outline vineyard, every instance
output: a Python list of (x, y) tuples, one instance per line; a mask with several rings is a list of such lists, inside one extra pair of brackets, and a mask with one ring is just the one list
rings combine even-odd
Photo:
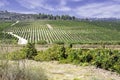
[(43, 20), (39, 20), (41, 21), (22, 22), (22, 21), (18, 23), (17, 24), (5, 29), (4, 31), (7, 32), (12, 32), (17, 35), (27, 40), (29, 41), (27, 42), (38, 43), (40, 41), (45, 41), (49, 44), (55, 43), (56, 42), (73, 43), (118, 43), (116, 44), (120, 43), (120, 23), (118, 22), (110, 22), (92, 21), (93, 22), (87, 21), (65, 21), (59, 20), (55, 21)]
[(14, 22), (0, 22), (0, 43), (16, 43), (17, 42), (17, 38), (16, 38), (13, 36), (4, 32), (4, 30), (9, 28), (13, 23)]

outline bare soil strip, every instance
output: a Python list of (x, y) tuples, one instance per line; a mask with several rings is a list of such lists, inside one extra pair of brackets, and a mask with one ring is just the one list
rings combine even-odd
[[(41, 67), (43, 69), (45, 74), (47, 75), (48, 79), (49, 80), (120, 80), (120, 75), (117, 74), (113, 72), (108, 71), (103, 69), (97, 68), (93, 66), (79, 66), (78, 64), (78, 66), (70, 64), (59, 64), (59, 63), (55, 61), (49, 62), (38, 62), (30, 60), (26, 60), (26, 67), (30, 67), (31, 66), (37, 68), (37, 67)], [(40, 71), (39, 69), (38, 71)], [(22, 62), (21, 63), (22, 65)]]
[[(23, 44), (27, 44), (29, 42), (27, 40), (15, 34), (12, 33), (14, 32), (8, 32), (6, 33), (10, 34), (19, 39), (18, 42), (18, 44), (23, 45)], [(17, 21), (10, 26), (13, 26), (15, 25), (20, 22), (18, 21)]]
[(52, 30), (53, 30), (53, 28), (50, 24), (46, 24), (49, 29)]
[(79, 48), (84, 49), (104, 49), (102, 48), (115, 50), (120, 50), (120, 45), (98, 45), (100, 44), (96, 45), (98, 44), (94, 45), (86, 44), (88, 45), (85, 44), (81, 45), (77, 44), (79, 45), (73, 45), (73, 49), (81, 49)]
[(20, 22), (18, 21), (17, 21), (10, 26), (13, 26), (15, 25)]
[(15, 34), (12, 33), (14, 32), (8, 32), (8, 34), (10, 34), (19, 39), (18, 41), (19, 42), (17, 43), (22, 45), (23, 44), (27, 44), (29, 42), (27, 40)]
[[(73, 49), (102, 49), (104, 48), (102, 46), (98, 45), (81, 45), (79, 46), (73, 46)], [(23, 45), (9, 45), (1, 44), (3, 49), (6, 49), (6, 47), (8, 51), (9, 50), (11, 52), (19, 50), (23, 48)], [(52, 45), (38, 45), (36, 44), (35, 46), (37, 50), (38, 51), (44, 50), (42, 51), (44, 51), (50, 48)], [(105, 48), (106, 49), (116, 50), (120, 50), (120, 45), (105, 45), (104, 49)], [(1, 49), (0, 47), (0, 51), (3, 51)], [(97, 46), (98, 46), (98, 47), (97, 48)]]

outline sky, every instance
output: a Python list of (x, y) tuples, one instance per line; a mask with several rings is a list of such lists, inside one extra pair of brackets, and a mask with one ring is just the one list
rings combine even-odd
[(63, 15), (69, 14), (67, 15), (75, 16), (81, 18), (81, 17), (84, 18), (88, 17), (89, 18), (114, 18), (112, 17), (116, 18), (120, 18), (120, 0), (0, 0), (0, 10), (7, 10), (13, 12), (26, 13), (24, 14), (33, 13), (44, 13), (49, 14), (60, 15), (65, 14)]

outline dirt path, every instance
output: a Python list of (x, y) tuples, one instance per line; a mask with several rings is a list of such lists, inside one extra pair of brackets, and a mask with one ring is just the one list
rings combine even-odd
[(18, 42), (18, 44), (27, 44), (29, 42), (27, 40), (15, 34), (12, 33), (14, 32), (8, 32), (8, 34), (10, 34), (19, 39)]
[(53, 30), (53, 28), (50, 24), (46, 24), (49, 29), (52, 30)]
[(81, 49), (79, 48), (84, 49), (104, 49), (102, 48), (115, 50), (120, 50), (120, 45), (101, 45), (97, 44), (99, 45), (95, 44), (97, 45), (87, 44), (88, 45), (84, 44), (83, 45), (77, 44), (79, 45), (75, 44), (77, 45), (73, 45), (73, 49)]
[[(14, 32), (8, 32), (6, 33), (10, 34), (19, 39), (18, 42), (18, 44), (22, 45), (23, 44), (27, 44), (29, 42), (27, 40), (15, 34), (12, 33)], [(13, 26), (15, 25), (20, 22), (18, 21), (17, 21), (10, 26)]]
[(18, 21), (17, 21), (10, 26), (13, 26), (15, 25), (20, 22)]
[(43, 69), (45, 74), (47, 75), (48, 79), (49, 80), (120, 80), (120, 75), (118, 75), (115, 73), (108, 71), (102, 69), (96, 68), (93, 66), (78, 66), (70, 64), (59, 64), (59, 63), (55, 61), (49, 62), (38, 62), (30, 60), (26, 60), (26, 66), (30, 67), (30, 66), (34, 68), (35, 66), (35, 68), (40, 67)]

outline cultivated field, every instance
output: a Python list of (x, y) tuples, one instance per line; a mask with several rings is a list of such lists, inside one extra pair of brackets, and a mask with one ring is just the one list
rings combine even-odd
[(109, 22), (93, 21), (94, 22), (86, 21), (56, 21), (40, 20), (41, 21), (25, 22), (20, 22), (15, 25), (14, 25), (10, 27), (5, 30), (7, 32), (12, 32), (17, 35), (24, 38), (25, 39), (29, 41), (27, 42), (32, 42), (37, 43), (39, 41), (46, 41), (48, 44), (56, 42), (73, 43), (116, 43), (120, 43), (120, 26), (119, 28), (120, 23), (118, 22)]
[(15, 22), (0, 22), (0, 44), (3, 43), (8, 43), (6, 44), (11, 43), (16, 43), (17, 42), (17, 38), (15, 38), (15, 37), (11, 35), (6, 33), (5, 30), (9, 28), (10, 28), (10, 26)]

